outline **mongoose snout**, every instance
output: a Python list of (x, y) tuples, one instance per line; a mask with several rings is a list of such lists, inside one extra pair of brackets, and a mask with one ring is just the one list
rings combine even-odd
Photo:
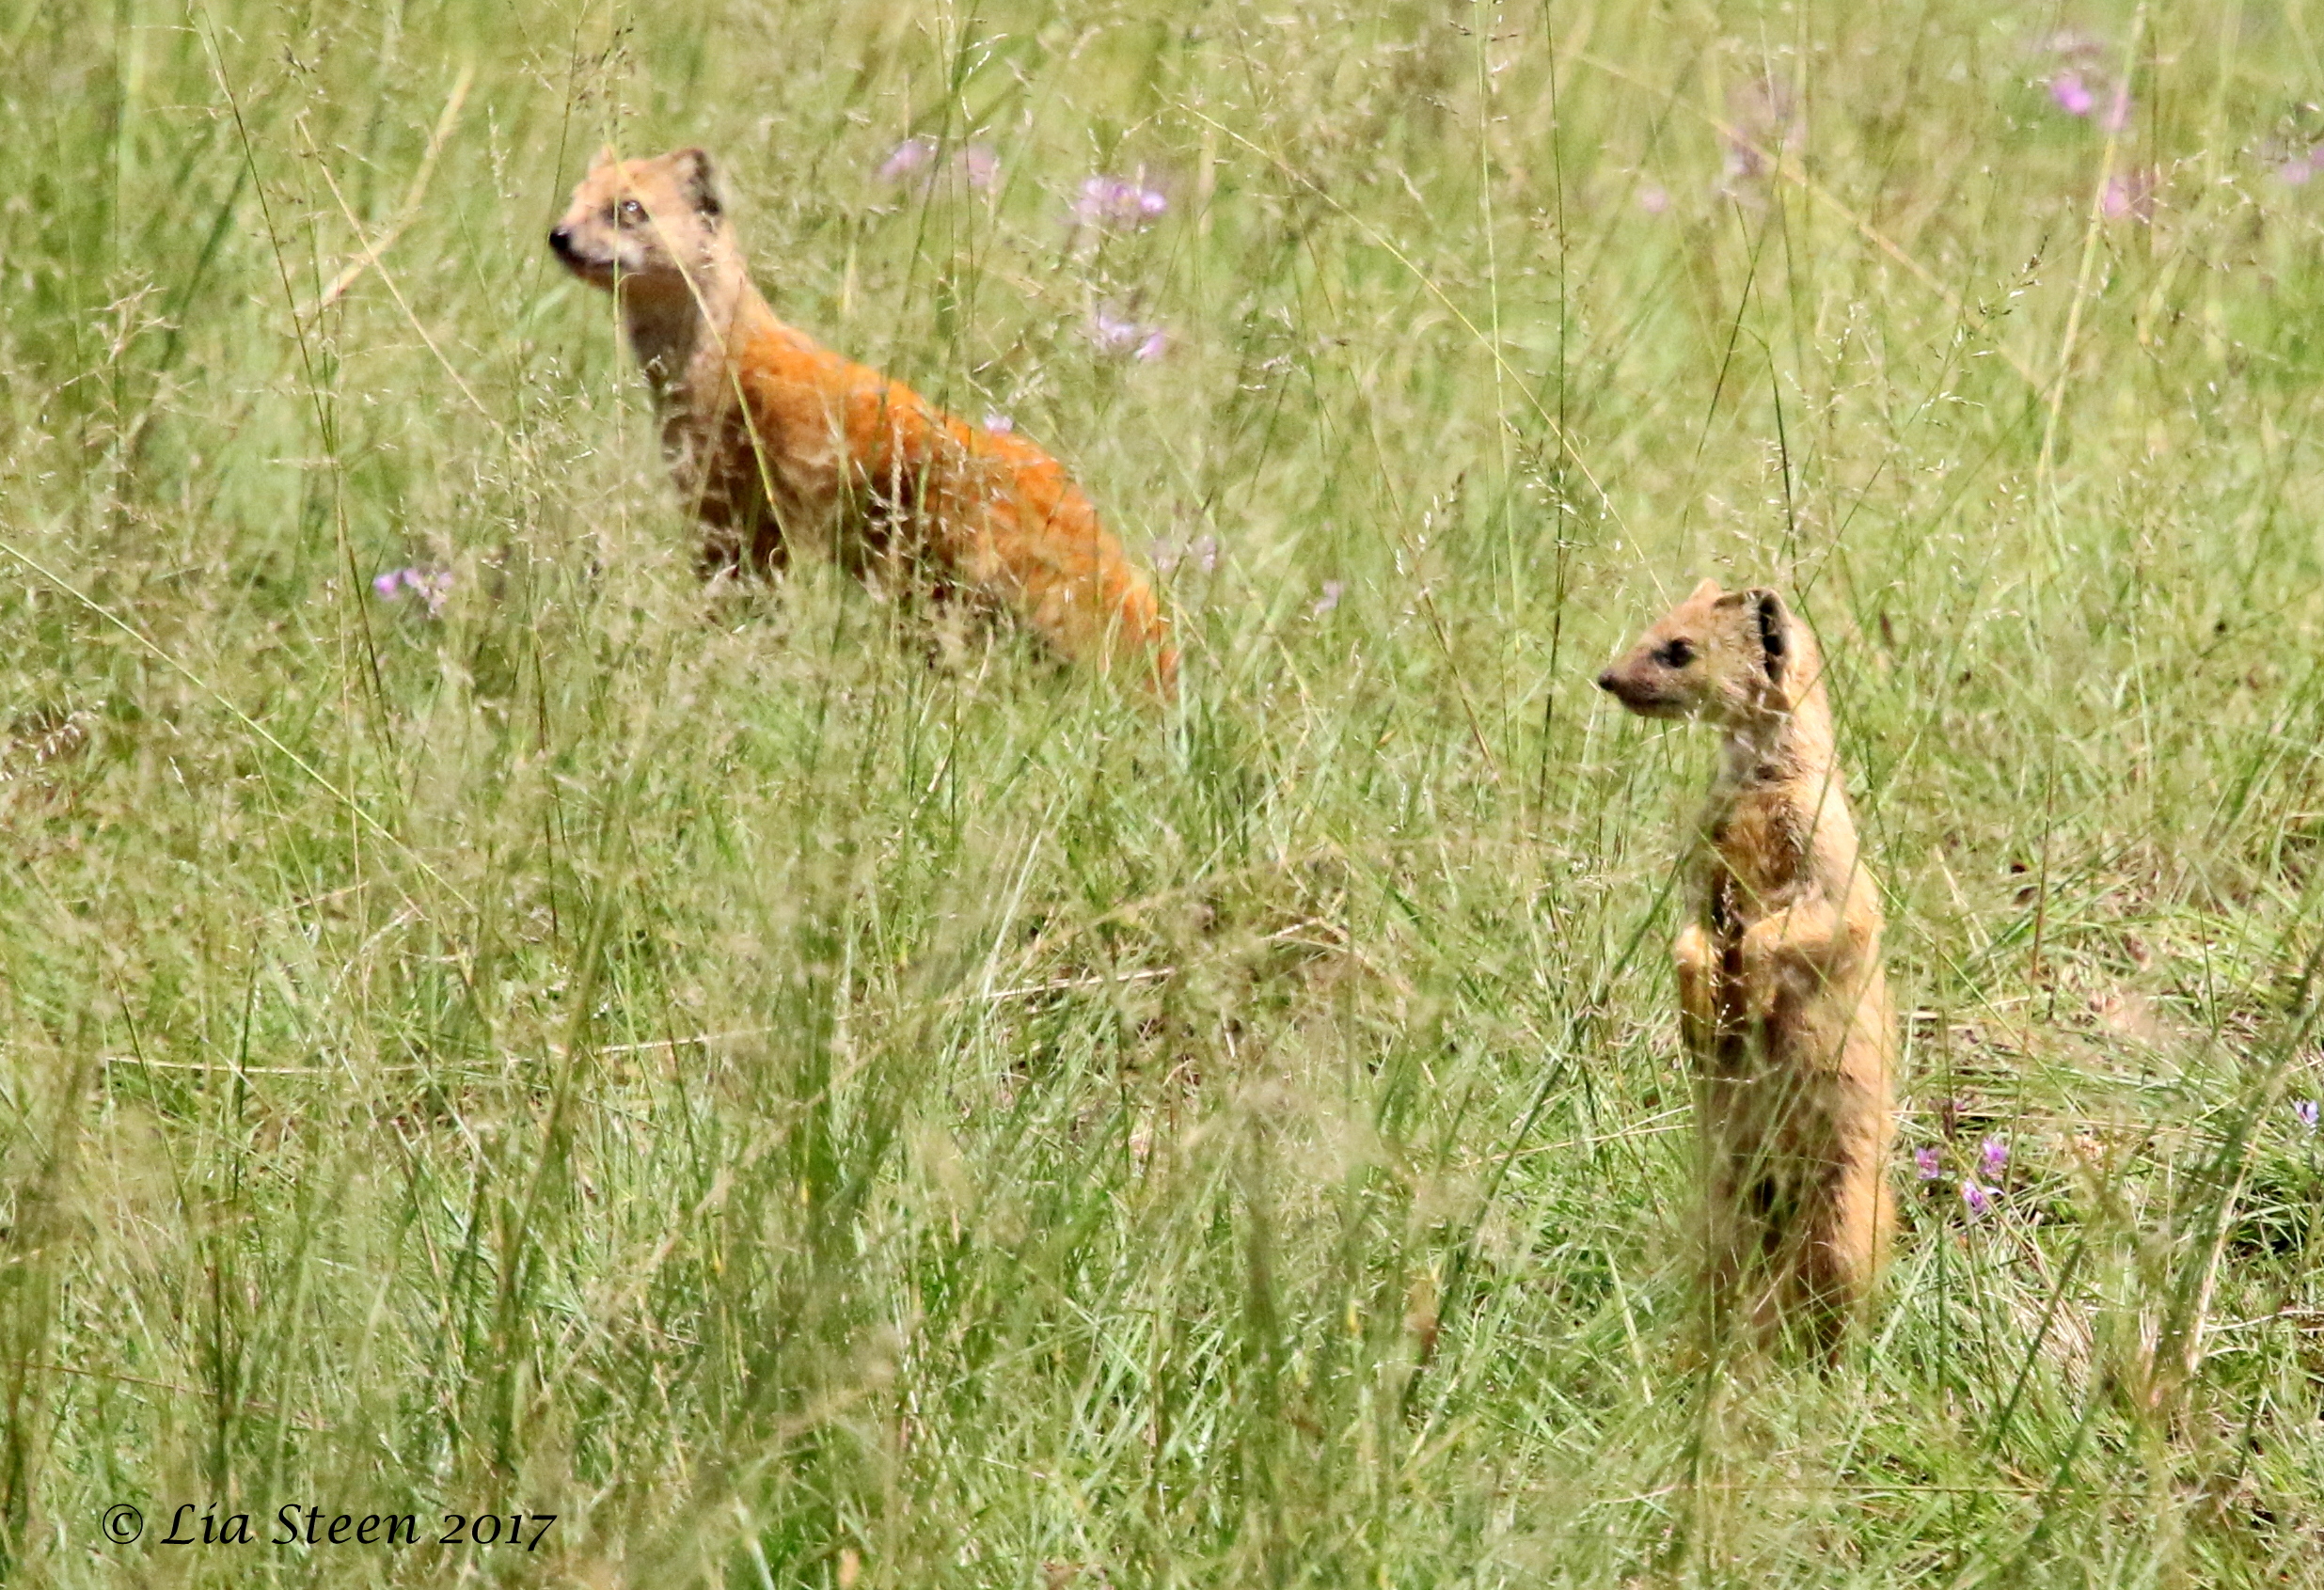
[(1655, 677), (1660, 669), (1650, 650), (1642, 649), (1621, 663), (1605, 669), (1596, 679), (1598, 687), (1616, 697), (1629, 711), (1645, 716), (1662, 718), (1686, 716), (1690, 710), (1686, 700), (1672, 689), (1668, 682)]
[(1624, 675), (1619, 669), (1609, 668), (1601, 673), (1596, 680), (1597, 686), (1617, 698), (1629, 710), (1647, 716), (1668, 716), (1652, 685)]

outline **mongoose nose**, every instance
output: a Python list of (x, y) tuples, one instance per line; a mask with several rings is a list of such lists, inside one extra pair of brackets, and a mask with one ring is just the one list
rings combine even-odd
[(1598, 676), (1596, 682), (1598, 687), (1610, 693), (1616, 690), (1617, 685), (1616, 673), (1609, 668)]
[(561, 225), (551, 229), (548, 235), (548, 242), (553, 251), (561, 257), (570, 256), (571, 248), (571, 232), (567, 227)]

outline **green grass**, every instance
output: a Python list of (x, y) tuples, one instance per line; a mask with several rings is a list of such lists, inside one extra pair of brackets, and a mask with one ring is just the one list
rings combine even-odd
[[(0, 1578), (12, 1584), (1454, 1585), (2324, 1584), (2324, 1142), (2292, 1110), (2316, 1096), (2324, 850), (2324, 187), (2278, 173), (2323, 127), (2324, 18), (2306, 6), (1763, 5), (979, 6), (0, 5)], [(1879, 1317), (1835, 1373), (1706, 1367), (1690, 1352), (1688, 1100), (1667, 959), (1674, 856), (1712, 748), (1613, 712), (1589, 679), (1623, 638), (1701, 575), (1782, 585), (1823, 637), (1905, 1024), (1903, 1236)], [(974, 417), (996, 410), (1071, 463), (1129, 544), (1162, 548), (1188, 655), (1183, 701), (1159, 716), (1002, 638), (937, 668), (918, 622), (812, 563), (778, 590), (706, 603), (609, 304), (555, 269), (543, 232), (606, 137), (633, 152), (704, 144), (778, 312)], [(184, 1503), (276, 1533), (276, 1511), (556, 1513), (538, 1548), (156, 1545)], [(1084, 175), (1144, 169), (1172, 205), (1146, 231), (1075, 239), (1062, 218)], [(882, 184), (878, 164), (910, 134), (994, 149), (1000, 191)], [(1083, 330), (1097, 307), (1171, 332), (1158, 363), (1103, 357)], [(2011, 1148), (1999, 1207), (1972, 1220), (1955, 1192), (1989, 1135)], [(455, 572), (440, 615), (369, 585), (405, 564)], [(2044, 85), (2078, 64), (2098, 105), (2070, 117)], [(117, 1503), (148, 1517), (134, 1546), (100, 1533)]]

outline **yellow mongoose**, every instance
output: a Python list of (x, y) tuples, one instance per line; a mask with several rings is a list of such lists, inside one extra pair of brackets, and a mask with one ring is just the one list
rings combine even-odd
[(1038, 448), (1013, 434), (966, 423), (875, 370), (839, 356), (779, 320), (752, 283), (723, 213), (707, 154), (689, 149), (654, 159), (621, 161), (602, 152), (548, 239), (555, 253), (578, 277), (615, 293), (631, 345), (656, 400), (665, 452), (681, 492), (707, 528), (703, 571), (780, 568), (793, 542), (821, 543), (873, 584), (929, 583), (938, 594), (1013, 610), (1063, 654), (1106, 667), (1120, 662), (1168, 692), (1177, 664), (1152, 589), (1060, 465)]
[(1710, 1279), (1716, 1316), (1739, 1309), (1764, 1335), (1792, 1321), (1828, 1353), (1867, 1296), (1888, 1247), (1894, 1217), (1886, 1167), (1894, 1133), (1891, 1070), (1894, 1024), (1881, 957), (1882, 913), (1842, 786), (1816, 641), (1773, 590), (1725, 592), (1706, 579), (1597, 681), (1632, 711), (1650, 717), (1704, 717), (1725, 731), (1724, 753), (1691, 865), (1691, 917), (1673, 943), (1684, 1037), (1696, 1064), (1707, 1175)]

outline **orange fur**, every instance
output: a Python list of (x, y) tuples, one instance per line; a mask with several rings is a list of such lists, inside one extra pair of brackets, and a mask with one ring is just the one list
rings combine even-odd
[(820, 544), (875, 585), (931, 584), (938, 595), (1012, 611), (1067, 657), (1136, 671), (1168, 693), (1178, 662), (1152, 589), (1060, 464), (1030, 441), (967, 423), (879, 372), (838, 355), (778, 319), (755, 288), (725, 220), (706, 154), (693, 149), (645, 161), (599, 157), (549, 241), (574, 274), (616, 294), (631, 344), (656, 400), (666, 454), (680, 489), (705, 527), (704, 571), (779, 569), (795, 543)]
[(1656, 717), (1707, 717), (1726, 731), (1725, 753), (1692, 868), (1693, 913), (1673, 945), (1684, 1039), (1696, 1063), (1707, 1160), (1710, 1283), (1717, 1311), (1741, 1308), (1763, 1332), (1795, 1321), (1828, 1353), (1867, 1298), (1889, 1243), (1894, 1217), (1887, 1164), (1894, 1134), (1892, 1090), (1894, 1019), (1882, 968), (1879, 892), (1864, 867), (1835, 751), (1815, 638), (1771, 590), (1726, 593), (1707, 579), (1598, 681), (1635, 713)]

